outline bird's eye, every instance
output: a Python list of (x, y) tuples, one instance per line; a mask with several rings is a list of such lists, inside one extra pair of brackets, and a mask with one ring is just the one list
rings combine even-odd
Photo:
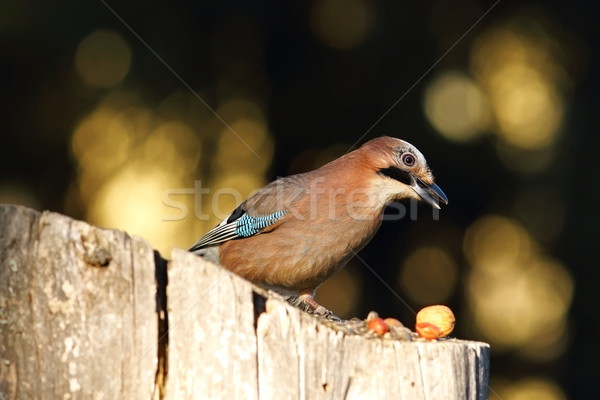
[(415, 158), (412, 154), (408, 153), (405, 153), (401, 158), (403, 163), (407, 166), (412, 167), (415, 163)]

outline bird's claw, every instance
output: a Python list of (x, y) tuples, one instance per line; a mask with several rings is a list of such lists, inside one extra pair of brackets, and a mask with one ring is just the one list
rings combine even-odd
[(328, 321), (334, 322), (341, 323), (343, 320), (332, 312), (332, 311), (325, 309), (325, 313), (314, 313), (320, 318), (322, 318)]
[(319, 304), (311, 297), (306, 297), (300, 296), (287, 299), (289, 303), (306, 312), (319, 318), (322, 318), (334, 322), (342, 322), (342, 319), (336, 315), (330, 310), (324, 307)]

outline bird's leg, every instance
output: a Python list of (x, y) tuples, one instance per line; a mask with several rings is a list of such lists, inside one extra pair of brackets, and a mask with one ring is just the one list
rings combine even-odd
[(314, 298), (315, 292), (314, 290), (303, 290), (305, 291), (300, 291), (299, 295), (294, 297), (288, 298), (288, 302), (304, 311), (317, 316), (325, 318), (332, 321), (340, 321), (342, 320), (331, 311), (317, 303)]

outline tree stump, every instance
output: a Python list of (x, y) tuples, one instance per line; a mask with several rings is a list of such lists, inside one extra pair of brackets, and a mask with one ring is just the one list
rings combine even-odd
[(346, 334), (289, 305), (277, 295), (267, 293), (235, 275), (182, 250), (174, 250), (168, 263), (145, 241), (115, 230), (100, 229), (55, 213), (41, 213), (19, 206), (2, 205), (0, 209), (0, 399), (352, 399), (375, 398), (428, 399), (487, 399), (490, 348), (487, 344), (452, 339), (434, 342), (393, 340)]

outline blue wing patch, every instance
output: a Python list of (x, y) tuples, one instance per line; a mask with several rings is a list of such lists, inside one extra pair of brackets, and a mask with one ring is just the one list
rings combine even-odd
[(281, 218), (285, 215), (286, 211), (278, 211), (272, 214), (266, 216), (256, 217), (252, 217), (247, 214), (245, 214), (236, 220), (236, 227), (235, 232), (238, 236), (243, 237), (249, 237), (259, 233), (261, 229), (265, 228), (277, 222)]
[(274, 224), (286, 214), (287, 210), (278, 211), (266, 216), (252, 217), (240, 208), (234, 211), (230, 217), (224, 220), (217, 226), (208, 232), (195, 243), (188, 251), (195, 252), (201, 249), (231, 240), (250, 237), (259, 233), (261, 229), (265, 228)]

